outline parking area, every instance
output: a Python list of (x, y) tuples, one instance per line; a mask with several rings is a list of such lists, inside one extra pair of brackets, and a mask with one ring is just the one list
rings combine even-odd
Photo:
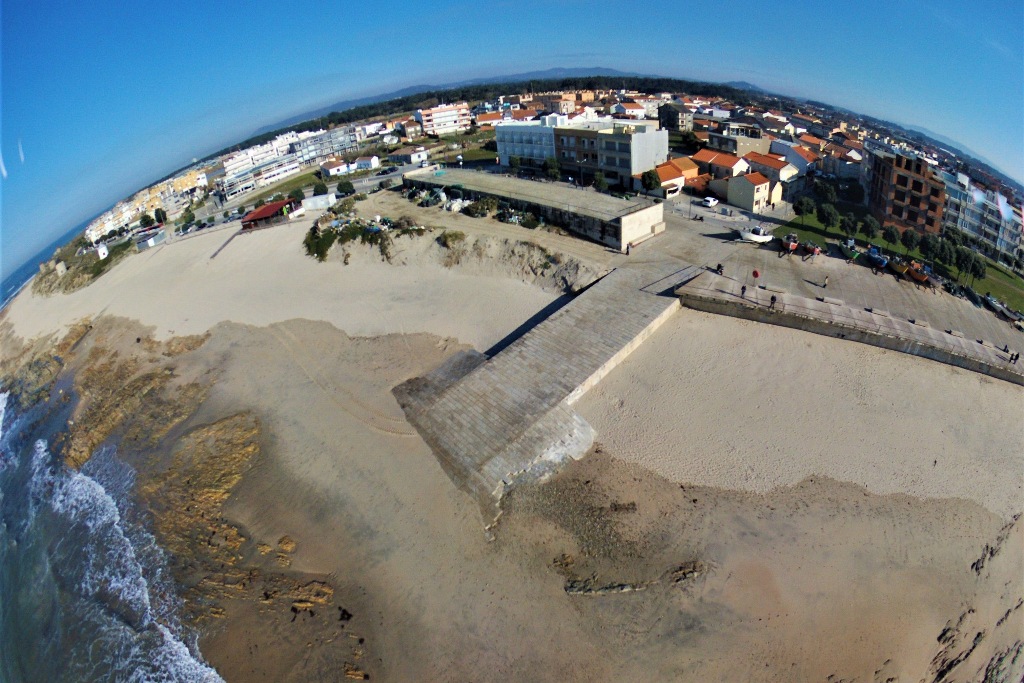
[[(688, 218), (689, 209), (684, 200), (672, 210), (666, 211), (666, 232), (635, 253), (635, 258), (675, 258), (712, 267), (722, 264), (724, 275), (750, 287), (764, 286), (810, 298), (826, 296), (844, 301), (848, 305), (883, 310), (897, 317), (926, 321), (932, 328), (956, 330), (968, 338), (979, 339), (1015, 350), (1024, 350), (1024, 334), (986, 309), (977, 307), (942, 290), (933, 290), (919, 286), (908, 278), (899, 279), (890, 270), (876, 271), (860, 262), (848, 263), (836, 249), (832, 248), (813, 258), (801, 254), (780, 256), (777, 240), (765, 246), (739, 242), (734, 228), (757, 224), (743, 216), (719, 216), (714, 210), (693, 205), (693, 214), (703, 216), (703, 221)], [(779, 237), (783, 230), (780, 225), (775, 231)], [(752, 277), (755, 269), (760, 277)]]

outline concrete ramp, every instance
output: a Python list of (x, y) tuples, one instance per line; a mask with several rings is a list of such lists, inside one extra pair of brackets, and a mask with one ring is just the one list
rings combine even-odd
[(700, 273), (699, 267), (647, 268), (640, 266), (616, 269), (492, 358), (473, 352), (458, 354), (427, 375), (394, 388), (396, 398), (455, 484), (476, 497), (488, 522), (498, 519), (502, 495), (513, 485), (544, 479), (589, 450), (595, 435), (591, 426), (570, 407), (679, 308), (679, 299), (671, 294), (674, 288)]

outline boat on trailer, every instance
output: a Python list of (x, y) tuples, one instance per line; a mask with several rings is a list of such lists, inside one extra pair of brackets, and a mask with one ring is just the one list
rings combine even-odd
[(774, 238), (770, 230), (762, 225), (758, 225), (750, 229), (734, 228), (742, 241), (750, 242), (760, 244), (764, 244), (773, 240)]

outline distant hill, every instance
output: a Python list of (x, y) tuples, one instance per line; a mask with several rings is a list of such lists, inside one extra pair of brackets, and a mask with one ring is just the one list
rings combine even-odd
[(533, 80), (552, 80), (595, 76), (616, 78), (645, 77), (644, 74), (625, 72), (603, 67), (575, 68), (558, 67), (545, 70), (474, 79), (439, 85), (424, 84), (411, 86), (392, 92), (365, 97), (341, 101), (300, 114), (261, 128), (254, 132), (252, 136), (257, 136), (293, 125), (321, 117), (329, 113), (343, 111), (356, 107), (400, 98), (415, 94), (478, 85), (512, 82), (525, 82)]
[(731, 81), (724, 84), (737, 89), (757, 93), (767, 94), (769, 92), (760, 87), (751, 83), (744, 81)]

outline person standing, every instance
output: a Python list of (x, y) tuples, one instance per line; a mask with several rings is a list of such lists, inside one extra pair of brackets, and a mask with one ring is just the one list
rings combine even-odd
[(741, 288), (741, 298), (745, 298), (746, 288), (747, 290), (746, 285), (742, 285)]
[(770, 300), (770, 304), (769, 309), (775, 309), (777, 299), (776, 295), (772, 294)]
[(827, 274), (824, 279), (823, 286), (823, 288), (827, 288), (829, 281), (829, 277)]

